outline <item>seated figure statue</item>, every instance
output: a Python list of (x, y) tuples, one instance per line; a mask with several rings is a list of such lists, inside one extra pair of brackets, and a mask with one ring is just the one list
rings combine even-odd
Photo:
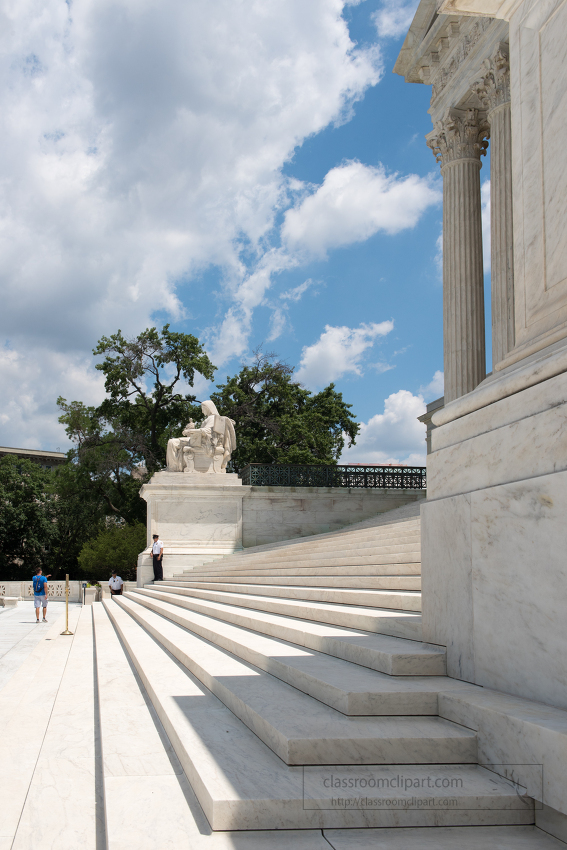
[(220, 416), (213, 402), (208, 400), (201, 403), (201, 408), (205, 418), (198, 428), (191, 419), (184, 430), (182, 437), (168, 440), (167, 450), (167, 470), (171, 472), (180, 472), (225, 473), (227, 464), (236, 446), (234, 423), (229, 417)]

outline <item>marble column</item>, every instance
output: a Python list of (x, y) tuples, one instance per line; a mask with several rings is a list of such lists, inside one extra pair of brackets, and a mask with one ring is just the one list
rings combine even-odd
[(491, 170), (491, 277), (492, 299), (492, 338), (493, 366), (504, 359), (515, 343), (513, 229), (512, 191), (511, 121), (509, 48), (507, 44), (501, 43), (492, 57), (484, 63), (485, 73), (472, 87), (487, 111), (490, 128)]
[(435, 128), (427, 137), (427, 143), (440, 163), (443, 176), (443, 310), (444, 336), (445, 404), (473, 390), (486, 376), (484, 293), (480, 177), (480, 157), (486, 153), (489, 128), (485, 117), (475, 109), (448, 109), (443, 118), (435, 124)]

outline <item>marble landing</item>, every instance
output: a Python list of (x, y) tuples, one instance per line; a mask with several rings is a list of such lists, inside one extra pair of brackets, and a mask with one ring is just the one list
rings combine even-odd
[[(16, 608), (0, 608), (0, 691), (23, 663), (37, 645), (46, 635), (45, 624), (36, 625), (33, 602), (25, 600), (20, 602)], [(64, 602), (50, 601), (48, 605), (48, 625), (52, 625), (55, 620), (60, 618), (64, 611)], [(76, 607), (81, 607), (76, 603), (70, 603), (70, 612)]]
[(97, 784), (93, 669), (92, 664), (93, 648), (89, 609), (83, 612), (76, 608), (70, 613), (69, 626), (75, 634), (71, 637), (59, 635), (65, 624), (62, 615), (47, 628), (43, 637), (0, 692), (0, 723), (4, 732), (0, 741), (0, 837), (6, 846), (19, 850), (74, 850), (78, 847), (97, 850), (104, 841)]

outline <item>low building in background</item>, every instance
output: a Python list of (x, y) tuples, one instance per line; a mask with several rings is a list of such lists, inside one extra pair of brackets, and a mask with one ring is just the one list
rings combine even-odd
[(24, 459), (30, 460), (35, 463), (39, 464), (42, 468), (50, 470), (66, 462), (67, 458), (65, 453), (58, 451), (54, 452), (41, 450), (7, 447), (0, 447), (0, 457), (9, 456), (15, 456)]

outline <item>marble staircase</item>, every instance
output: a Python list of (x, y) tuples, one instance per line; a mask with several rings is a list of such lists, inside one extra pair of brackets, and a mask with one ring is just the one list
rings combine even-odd
[[(477, 848), (502, 847), (548, 848), (565, 846), (533, 828), (538, 791), (509, 780), (486, 756), (484, 720), (476, 686), (446, 677), (444, 648), (421, 642), (419, 606), (419, 506), (407, 506), (340, 532), (255, 549), (93, 605), (105, 783), (112, 794), (113, 770), (125, 755), (106, 758), (112, 748), (122, 748), (111, 718), (119, 699), (114, 664), (130, 670), (132, 710), (122, 705), (120, 717), (128, 716), (127, 730), (150, 728), (148, 751), (137, 756), (147, 765), (155, 760), (157, 775), (169, 776), (176, 807), (175, 824), (193, 819), (189, 831), (203, 835), (194, 823), (207, 824), (208, 838), (223, 847), (282, 847), (398, 848), (405, 831), (417, 847), (465, 847), (471, 830), (477, 830)], [(557, 729), (558, 717), (537, 716), (540, 727)], [(152, 712), (166, 732), (158, 743)], [(440, 833), (436, 845), (427, 844), (432, 829)], [(240, 837), (236, 843), (222, 843), (228, 834)], [(497, 712), (498, 694), (489, 709)], [(180, 796), (179, 783), (188, 783)]]

